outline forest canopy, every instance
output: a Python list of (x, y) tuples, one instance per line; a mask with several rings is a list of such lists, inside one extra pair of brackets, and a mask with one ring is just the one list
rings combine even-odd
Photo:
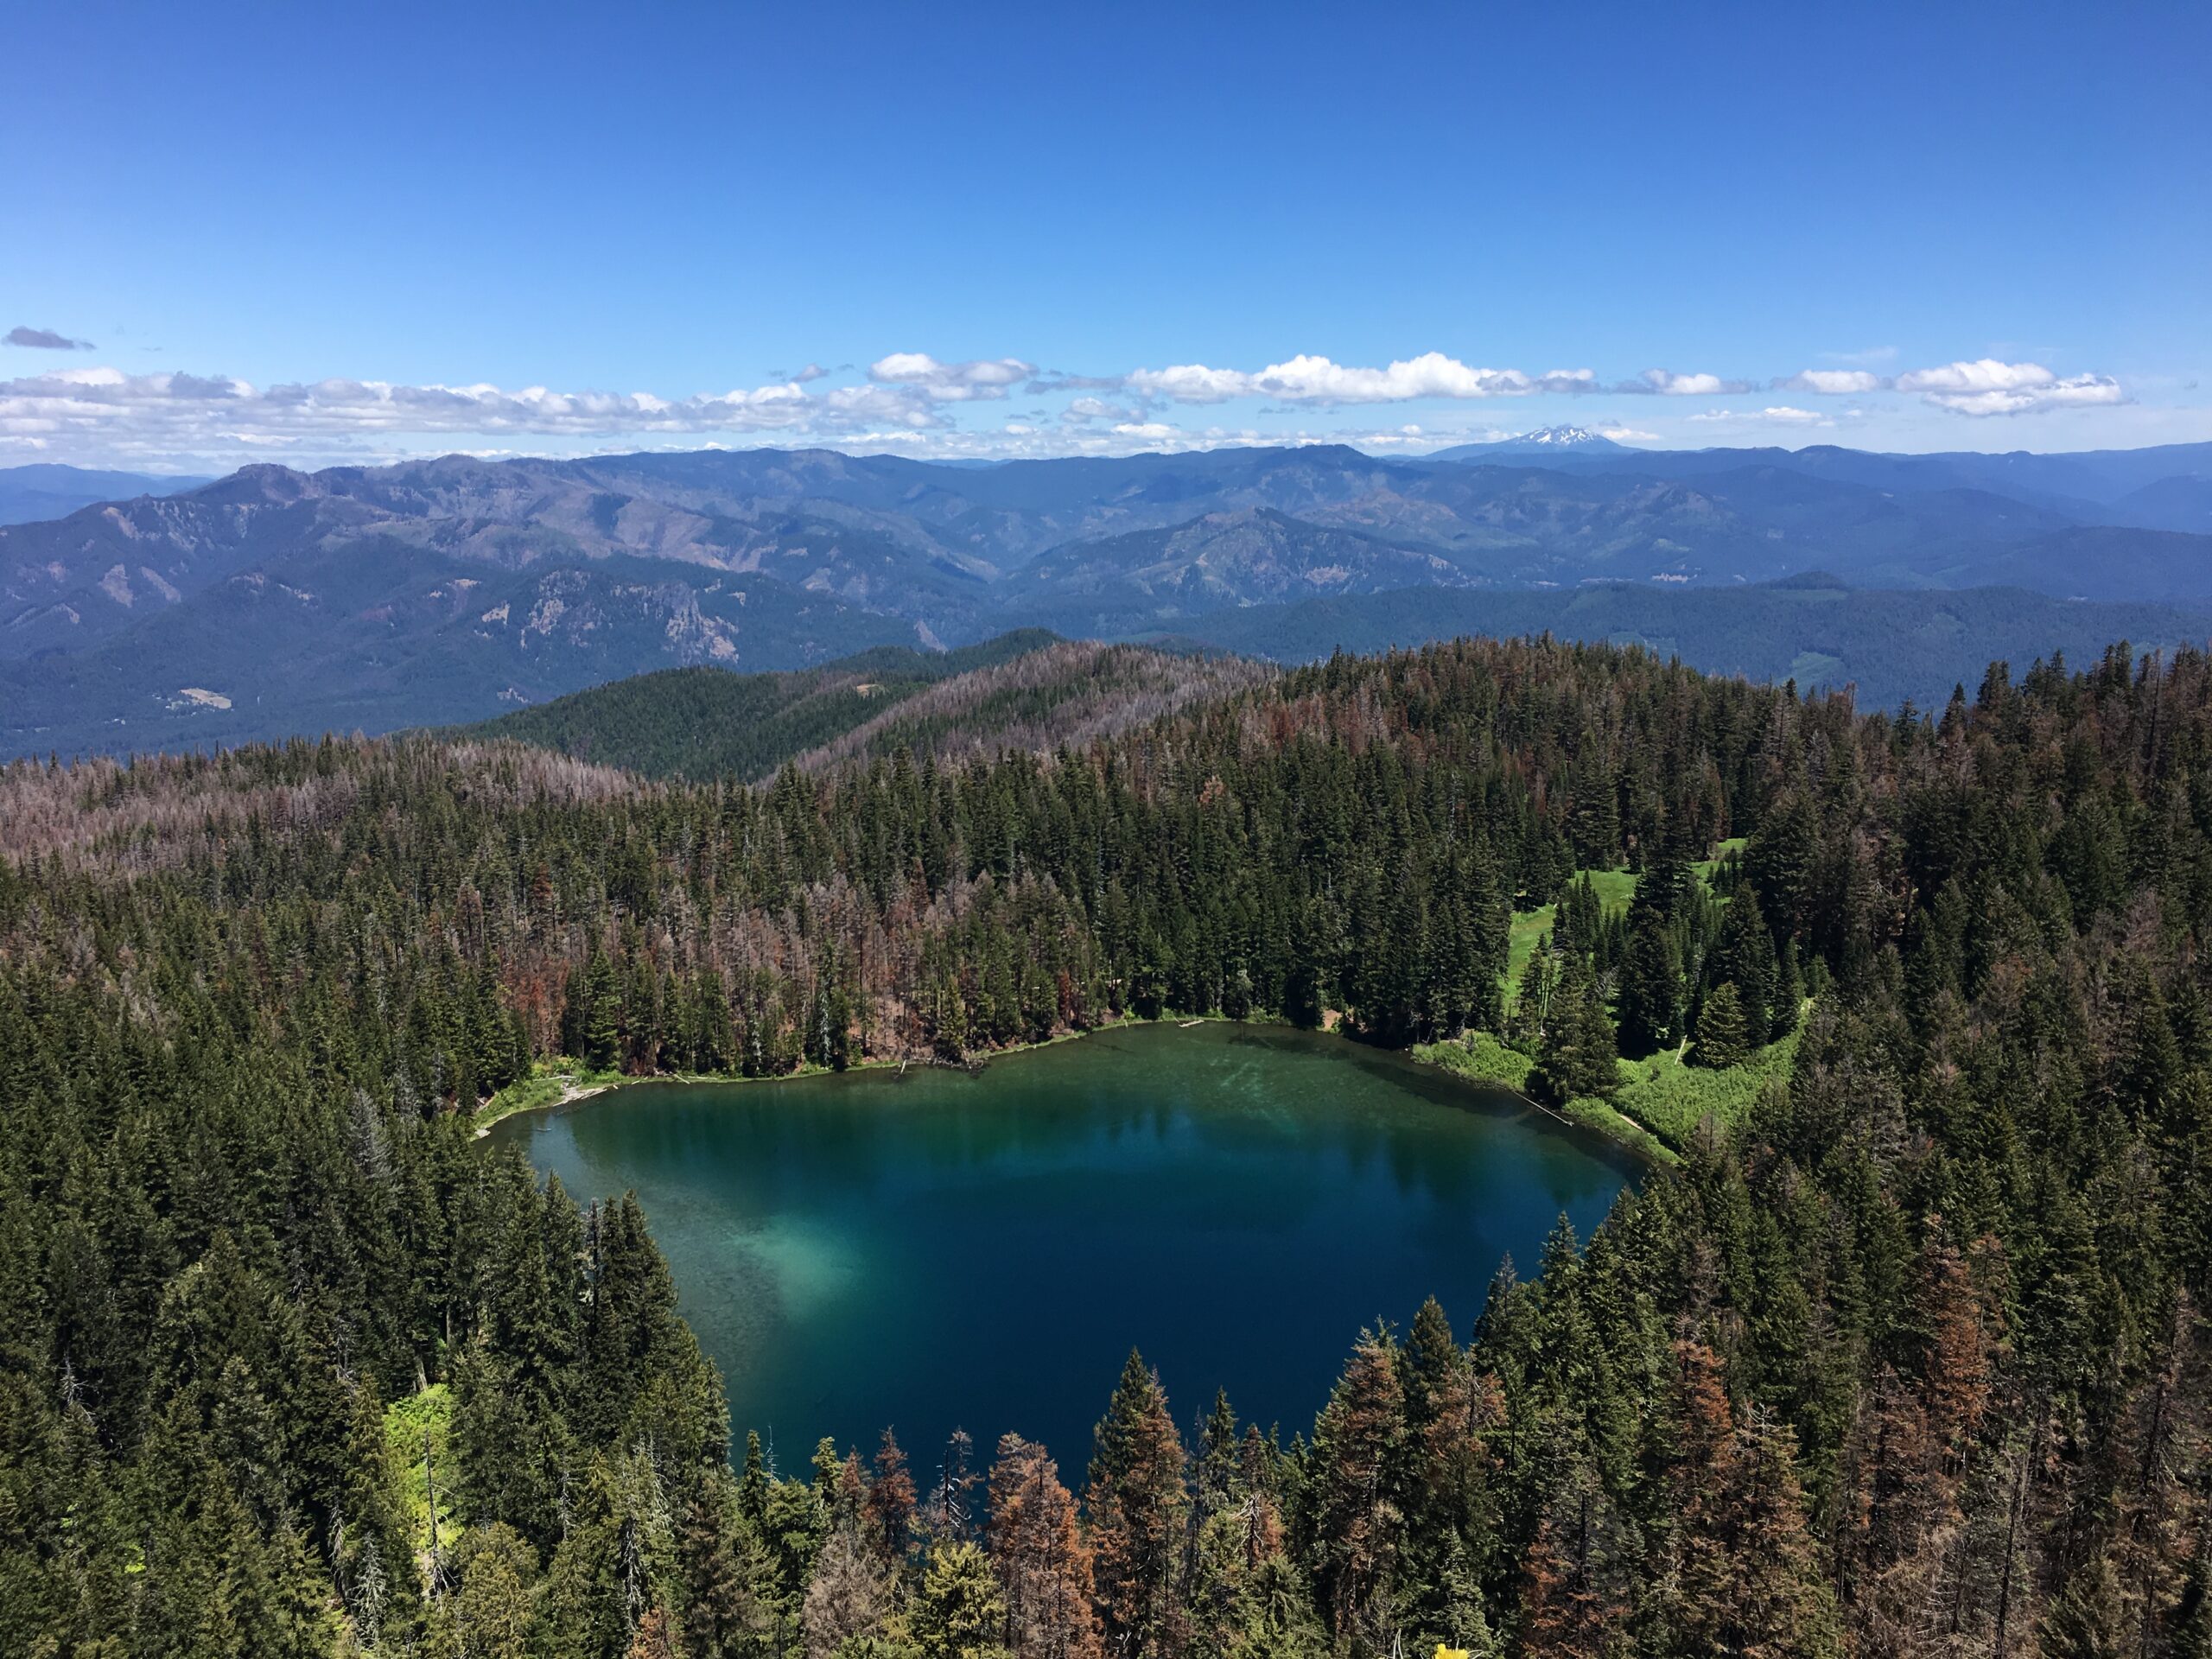
[[(410, 737), (0, 772), (0, 1652), (69, 1654), (747, 1655), (747, 1659), (1211, 1659), (1277, 1654), (2202, 1654), (2212, 1650), (2212, 1388), (2203, 1308), (2212, 1249), (2212, 661), (2196, 653), (1991, 673), (1937, 714), (1878, 715), (1603, 647), (1470, 641), (1293, 671), (1051, 748), (938, 755), (927, 731), (760, 784), (657, 782), (508, 742)], [(804, 1470), (774, 1469), (728, 1411), (634, 1200), (576, 1199), (474, 1135), (486, 1103), (542, 1063), (758, 1076), (894, 1058), (957, 1061), (1119, 1018), (1281, 1018), (1394, 1046), (1480, 1036), (1560, 1101), (1606, 1094), (1624, 1057), (1732, 1071), (1779, 1036), (1795, 1044), (1741, 1114), (1705, 1118), (1586, 1242), (1561, 1228), (1526, 1279), (1503, 1269), (1471, 1328), (1428, 1304), (1403, 1328), (1362, 1332), (1312, 1427), (1286, 1440), (1237, 1421), (1231, 1402), (1175, 1402), (1133, 1354), (1088, 1446), (821, 1446)], [(1513, 921), (1550, 907), (1516, 973)]]

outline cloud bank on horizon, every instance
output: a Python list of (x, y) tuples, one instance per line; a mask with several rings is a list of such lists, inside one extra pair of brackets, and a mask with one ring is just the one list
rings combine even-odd
[[(2116, 376), (1983, 356), (1887, 373), (1866, 367), (1807, 368), (1764, 379), (1660, 367), (1609, 380), (1589, 368), (1479, 367), (1435, 350), (1370, 367), (1302, 353), (1252, 371), (1192, 362), (1091, 376), (1049, 369), (1019, 356), (950, 362), (920, 351), (898, 351), (838, 373), (811, 363), (761, 386), (680, 395), (327, 378), (260, 386), (225, 374), (128, 372), (111, 365), (54, 367), (0, 382), (0, 462), (32, 459), (139, 466), (234, 464), (258, 457), (313, 463), (381, 461), (454, 449), (573, 453), (715, 444), (819, 444), (937, 458), (1015, 458), (1196, 448), (1255, 443), (1338, 442), (1407, 454), (1505, 436), (1536, 422), (1468, 423), (1466, 405), (1572, 400), (1577, 422), (1624, 443), (1704, 445), (1732, 430), (1769, 443), (1792, 431), (1841, 428), (1863, 447), (1880, 448), (1904, 410), (1936, 410), (1961, 436), (1944, 447), (1979, 448), (1967, 429), (1978, 423), (2009, 427), (2004, 447), (2031, 447), (2012, 417), (2120, 409), (2136, 401)], [(1645, 429), (1670, 421), (1606, 410), (1614, 400), (1704, 400), (1672, 434)], [(90, 350), (89, 343), (26, 325), (4, 336), (7, 345), (44, 350)], [(1388, 407), (1425, 416), (1389, 427), (1345, 416)], [(1772, 391), (1806, 395), (1827, 409), (1765, 401)]]

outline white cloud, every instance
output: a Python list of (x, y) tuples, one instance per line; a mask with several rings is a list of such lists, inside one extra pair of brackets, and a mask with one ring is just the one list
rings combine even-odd
[(1726, 379), (1708, 372), (1679, 373), (1656, 368), (1646, 370), (1637, 380), (1625, 383), (1618, 390), (1627, 391), (1642, 391), (1669, 396), (1711, 396), (1739, 393), (1751, 389), (1747, 382)]
[(1027, 383), (1038, 373), (1035, 365), (1014, 359), (944, 363), (925, 353), (893, 353), (874, 362), (867, 371), (871, 382), (917, 387), (940, 402), (1004, 398), (1013, 386)]
[(130, 376), (110, 366), (69, 370), (0, 383), (0, 436), (72, 435), (85, 448), (204, 454), (225, 445), (306, 445), (327, 454), (393, 436), (517, 435), (579, 438), (632, 434), (791, 433), (801, 435), (845, 437), (881, 427), (915, 431), (943, 424), (929, 391), (872, 384), (810, 394), (798, 382), (669, 400), (650, 393), (558, 392), (538, 385), (511, 392), (489, 385), (419, 386), (336, 378), (259, 388), (237, 378), (174, 373)]
[(1254, 377), (1240, 371), (1215, 369), (1199, 365), (1182, 365), (1158, 371), (1140, 369), (1125, 378), (1128, 388), (1142, 395), (1160, 397), (1177, 403), (1190, 404), (1211, 404), (1255, 395)]
[(791, 423), (806, 431), (836, 430), (842, 425), (855, 423), (887, 423), (912, 430), (942, 425), (944, 417), (928, 405), (931, 402), (946, 401), (935, 392), (918, 392), (906, 387), (873, 385), (836, 388), (819, 394), (800, 394), (805, 406), (792, 412), (804, 417)]
[(1267, 395), (1287, 401), (1337, 404), (1401, 402), (1426, 398), (1455, 399), (1526, 394), (1534, 384), (1518, 371), (1476, 368), (1433, 351), (1380, 369), (1340, 365), (1325, 357), (1300, 355), (1262, 372), (1259, 387)]
[(2063, 378), (2044, 365), (1985, 358), (1910, 371), (1889, 378), (1862, 369), (1838, 370), (1809, 369), (1773, 383), (1775, 389), (1804, 391), (1827, 396), (1859, 396), (1884, 390), (1917, 394), (1930, 405), (1967, 416), (2012, 415), (2062, 408), (2118, 404), (2127, 401), (2124, 390), (2109, 376), (2089, 373)]
[(1971, 361), (1958, 361), (1939, 367), (1910, 372), (1897, 378), (1897, 389), (1904, 391), (1974, 391), (2021, 389), (2050, 384), (2056, 378), (2050, 369), (2033, 363), (2010, 364), (1992, 358)]
[(1926, 401), (1955, 412), (1976, 416), (2030, 413), (2060, 408), (2113, 405), (2126, 402), (2125, 392), (2116, 381), (2107, 377), (2088, 374), (2056, 380), (2046, 387), (2011, 391), (1992, 391), (1967, 394), (1929, 393)]
[(2119, 404), (2126, 401), (2125, 391), (2113, 377), (2091, 372), (2063, 378), (2043, 365), (2030, 362), (2009, 363), (1994, 359), (1961, 361), (1898, 375), (1894, 383), (1897, 391), (1921, 393), (1925, 403), (1963, 415), (1980, 416), (2021, 414), (2062, 408)]
[(1087, 395), (1073, 398), (1060, 413), (1060, 420), (1067, 425), (1081, 425), (1096, 422), (1127, 423), (1136, 422), (1140, 417), (1140, 411), (1125, 404)]
[(1880, 376), (1862, 369), (1839, 370), (1808, 369), (1774, 383), (1774, 389), (1810, 392), (1823, 396), (1859, 395), (1884, 389), (1891, 383)]
[[(855, 375), (852, 364), (826, 374), (813, 363), (769, 385), (684, 397), (474, 385), (408, 385), (338, 378), (263, 386), (226, 375), (135, 374), (94, 362), (0, 383), (0, 452), (37, 452), (85, 463), (193, 467), (276, 452), (302, 465), (479, 448), (572, 454), (619, 448), (696, 448), (717, 442), (828, 443), (944, 456), (1120, 453), (1134, 448), (1338, 442), (1405, 451), (1466, 440), (1467, 431), (1437, 432), (1379, 419), (1376, 431), (1302, 429), (1306, 411), (1624, 391), (1650, 396), (1727, 397), (1749, 388), (1716, 375), (1655, 370), (1616, 386), (1583, 368), (1543, 373), (1478, 366), (1435, 351), (1371, 367), (1303, 353), (1251, 371), (1188, 364), (1096, 378), (1043, 371), (1016, 357), (950, 363), (920, 353), (892, 353)], [(1812, 395), (1756, 409), (1713, 406), (1690, 422), (1798, 428), (1853, 422), (1866, 393), (1897, 392), (1951, 414), (1978, 416), (2074, 410), (2101, 422), (2100, 407), (2130, 402), (2118, 381), (2100, 373), (2063, 377), (2040, 364), (1987, 358), (1885, 376), (1862, 367), (1808, 368), (1772, 385)], [(1273, 404), (1245, 426), (1195, 430), (1167, 424), (1173, 408), (1242, 401)], [(1600, 429), (1618, 441), (1655, 443), (1658, 435), (1617, 423)], [(999, 422), (982, 421), (991, 403), (1002, 405)], [(1897, 416), (1896, 398), (1869, 417)], [(1002, 408), (1019, 389), (1024, 410)]]
[(1255, 372), (1185, 364), (1159, 370), (1140, 369), (1124, 378), (1124, 386), (1139, 394), (1186, 404), (1217, 404), (1245, 397), (1265, 397), (1288, 404), (1333, 406), (1438, 399), (1455, 400), (1595, 390), (1597, 378), (1592, 370), (1556, 370), (1537, 378), (1517, 370), (1475, 367), (1440, 353), (1431, 352), (1380, 368), (1339, 365), (1325, 356), (1302, 353)]
[(1701, 423), (1731, 423), (1747, 422), (1789, 426), (1832, 425), (1830, 417), (1817, 412), (1785, 405), (1775, 405), (1755, 410), (1716, 409), (1688, 416), (1689, 421)]

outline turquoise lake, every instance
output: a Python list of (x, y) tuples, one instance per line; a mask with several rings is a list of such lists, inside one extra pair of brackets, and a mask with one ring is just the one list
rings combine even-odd
[(580, 1199), (635, 1190), (671, 1268), (684, 1313), (726, 1377), (735, 1432), (760, 1428), (786, 1473), (802, 1470), (817, 1436), (870, 1451), (887, 1423), (921, 1464), (956, 1427), (969, 1429), (982, 1457), (1006, 1430), (1045, 1441), (1076, 1481), (1088, 1459), (1090, 1435), (1132, 1344), (1156, 1366), (1185, 1424), (1224, 1386), (1242, 1418), (1307, 1431), (1361, 1326), (1387, 1318), (1402, 1329), (1426, 1295), (1437, 1294), (1464, 1341), (1503, 1256), (1533, 1273), (1543, 1237), (1563, 1211), (1586, 1237), (1635, 1170), (1625, 1156), (1524, 1106), (1405, 1058), (1318, 1033), (1215, 1023), (1128, 1027), (994, 1061), (978, 1073), (924, 1068), (736, 1085), (646, 1084), (496, 1127)]

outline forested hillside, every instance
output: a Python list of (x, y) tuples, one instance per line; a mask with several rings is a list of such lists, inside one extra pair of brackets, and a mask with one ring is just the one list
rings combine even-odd
[(1268, 666), (1221, 655), (1065, 641), (981, 669), (935, 681), (914, 696), (796, 758), (799, 766), (817, 771), (848, 761), (900, 754), (945, 762), (1010, 750), (1039, 753), (1090, 744), (1151, 723), (1179, 709), (1264, 683), (1272, 674)]
[(811, 772), (856, 757), (906, 753), (914, 759), (994, 753), (1005, 747), (1039, 752), (1120, 734), (1185, 706), (1268, 678), (1267, 667), (1206, 653), (1062, 641), (1043, 630), (1023, 630), (942, 654), (884, 646), (811, 671), (738, 677), (713, 668), (672, 671), (620, 681), (446, 734), (455, 737), (514, 740), (653, 777), (759, 781), (789, 761)]
[(901, 646), (880, 646), (811, 670), (742, 675), (712, 667), (671, 670), (615, 681), (448, 734), (461, 738), (505, 738), (558, 750), (567, 755), (658, 777), (759, 779), (798, 754), (834, 741), (936, 681), (1006, 661), (1056, 642), (1057, 635), (1025, 629), (948, 652), (925, 652)]
[[(65, 1654), (746, 1655), (748, 1659), (1183, 1659), (1396, 1653), (2185, 1655), (2212, 1651), (2212, 1351), (2202, 1313), (2212, 1260), (2212, 658), (2045, 666), (1905, 721), (1599, 647), (1467, 642), (1295, 670), (1049, 753), (834, 760), (761, 785), (659, 783), (509, 742), (335, 742), (0, 774), (0, 1651)], [(1510, 1049), (1560, 1103), (1618, 1090), (1622, 1056), (1730, 1066), (1781, 1033), (1795, 1055), (1747, 1104), (1697, 1125), (1586, 1243), (1559, 1232), (1528, 1279), (1501, 1272), (1485, 1306), (1360, 1333), (1310, 1430), (1287, 1440), (1178, 1399), (1132, 1354), (1089, 1447), (954, 1446), (820, 1446), (810, 1469), (771, 1470), (728, 1414), (634, 1203), (579, 1204), (472, 1135), (486, 1102), (540, 1061), (766, 1075), (894, 1058), (960, 1058), (1116, 1019), (1177, 1012), (1336, 1024), (1364, 1040)], [(1514, 918), (1551, 906), (1544, 939), (1515, 944)]]

